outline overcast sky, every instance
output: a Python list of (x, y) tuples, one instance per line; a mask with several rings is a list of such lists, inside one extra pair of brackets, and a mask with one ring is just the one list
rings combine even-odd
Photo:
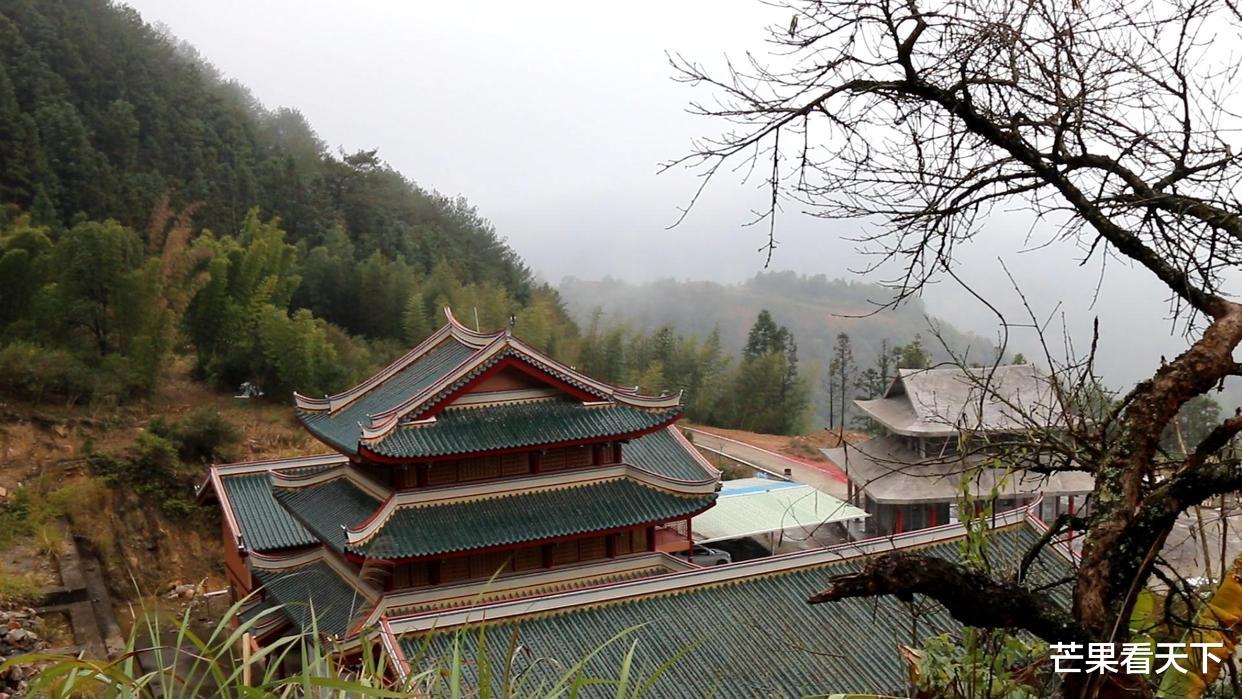
[[(466, 196), (543, 278), (555, 283), (568, 274), (590, 279), (610, 275), (636, 281), (663, 277), (739, 281), (762, 269), (763, 230), (742, 227), (763, 197), (756, 185), (723, 180), (714, 185), (683, 224), (668, 231), (697, 184), (686, 171), (657, 175), (658, 164), (685, 153), (692, 137), (712, 134), (717, 126), (684, 112), (695, 91), (672, 80), (665, 53), (672, 50), (708, 63), (762, 48), (764, 24), (787, 19), (754, 0), (605, 3), (561, 2), (444, 2), (264, 0), (128, 0), (150, 22), (164, 24), (228, 76), (244, 83), (267, 107), (288, 106), (300, 110), (328, 145), (345, 149), (378, 148), (382, 157), (417, 183), (446, 194)], [(996, 260), (1003, 257), (1040, 314), (1066, 313), (1079, 344), (1086, 344), (1092, 316), (1102, 314), (1102, 350), (1113, 381), (1129, 381), (1150, 373), (1161, 354), (1174, 355), (1184, 344), (1161, 319), (1166, 309), (1165, 294), (1142, 273), (1111, 264), (1102, 296), (1092, 305), (1099, 266), (1078, 268), (1066, 243), (1023, 254), (1030, 223), (1020, 214), (995, 216), (975, 243), (963, 248), (961, 274), (1010, 315), (1021, 308)], [(850, 278), (863, 261), (844, 238), (859, 231), (858, 224), (810, 220), (790, 210), (781, 220), (772, 268)], [(995, 337), (996, 319), (956, 285), (948, 281), (927, 292), (930, 310), (961, 327)], [(1032, 354), (1032, 335), (1017, 336), (1017, 349)], [(1041, 243), (1051, 232), (1035, 228), (1034, 240)]]

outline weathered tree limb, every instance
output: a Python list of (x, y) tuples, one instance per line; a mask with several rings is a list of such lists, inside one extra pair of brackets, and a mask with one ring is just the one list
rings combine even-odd
[(892, 595), (904, 601), (910, 601), (916, 593), (941, 603), (955, 619), (969, 626), (1026, 630), (1049, 643), (1080, 641), (1088, 637), (1070, 615), (1047, 595), (1035, 592), (1020, 584), (995, 580), (986, 573), (939, 558), (909, 553), (890, 553), (871, 559), (860, 572), (834, 576), (829, 579), (829, 586), (808, 598), (810, 604), (833, 602), (850, 598)]
[(1028, 570), (1046, 545), (1059, 534), (1065, 531), (1084, 531), (1088, 528), (1086, 520), (1069, 512), (1060, 514), (1052, 524), (1023, 556), (1016, 572), (1015, 579), (1018, 583), (1024, 582)]

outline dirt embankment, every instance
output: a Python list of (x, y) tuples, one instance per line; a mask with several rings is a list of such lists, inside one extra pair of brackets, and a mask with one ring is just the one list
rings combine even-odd
[[(114, 599), (132, 601), (158, 594), (170, 583), (207, 581), (208, 589), (222, 587), (218, 513), (210, 506), (188, 517), (171, 519), (161, 511), (160, 505), (125, 485), (109, 483), (92, 472), (86, 457), (92, 453), (124, 458), (134, 447), (137, 436), (157, 417), (175, 423), (205, 409), (215, 410), (240, 430), (242, 441), (229, 447), (232, 459), (245, 460), (323, 451), (296, 423), (291, 406), (235, 399), (190, 379), (188, 361), (174, 367), (158, 394), (148, 399), (118, 406), (69, 406), (61, 404), (30, 404), (0, 399), (0, 503), (21, 498), (24, 509), (45, 507), (48, 499), (55, 500), (77, 536), (85, 539), (101, 560)], [(23, 576), (33, 581), (49, 576), (49, 558), (56, 555), (35, 526), (33, 533), (0, 539), (0, 576)], [(178, 466), (191, 498), (190, 483), (203, 481), (206, 464), (182, 464)]]

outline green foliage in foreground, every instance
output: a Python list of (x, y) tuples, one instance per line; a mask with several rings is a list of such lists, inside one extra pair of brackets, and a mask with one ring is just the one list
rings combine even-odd
[[(267, 697), (431, 697), (453, 699), (464, 697), (518, 699), (575, 697), (590, 686), (593, 694), (632, 699), (648, 696), (654, 683), (682, 657), (678, 654), (642, 678), (634, 671), (638, 642), (627, 638), (635, 629), (624, 630), (572, 663), (557, 664), (556, 674), (517, 672), (511, 667), (489, 666), (483, 629), (458, 632), (479, 634), (479, 659), (464, 656), (461, 643), (454, 642), (451, 656), (440, 658), (417, 657), (406, 659), (412, 670), (404, 680), (396, 680), (388, 658), (365, 645), (359, 659), (344, 664), (337, 649), (312, 629), (303, 635), (280, 638), (253, 654), (241, 654), (241, 638), (270, 615), (280, 613), (278, 608), (267, 609), (249, 620), (239, 620), (244, 599), (231, 606), (217, 625), (201, 635), (192, 629), (189, 609), (174, 628), (161, 631), (157, 618), (150, 614), (134, 630), (123, 653), (113, 661), (43, 653), (14, 657), (0, 664), (0, 674), (12, 665), (40, 665), (29, 688), (32, 697), (87, 696), (121, 698), (218, 696), (225, 699)], [(591, 675), (585, 668), (598, 655), (614, 643), (628, 643), (628, 649), (610, 676)]]
[(1048, 692), (1047, 679), (1029, 668), (1033, 660), (1040, 657), (1046, 650), (1041, 644), (1027, 641), (1005, 633), (966, 628), (963, 639), (956, 639), (947, 634), (929, 638), (924, 642), (918, 665), (916, 689), (930, 696), (971, 698), (1036, 699)]

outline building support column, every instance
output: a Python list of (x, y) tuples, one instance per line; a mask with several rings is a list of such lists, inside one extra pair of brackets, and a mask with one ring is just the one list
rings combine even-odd
[(685, 521), (686, 525), (686, 538), (688, 546), (688, 560), (693, 564), (694, 542), (692, 537), (691, 518), (687, 517)]
[[(1075, 497), (1072, 495), (1068, 497), (1068, 514), (1072, 517), (1075, 513)], [(1072, 548), (1074, 536), (1074, 530), (1071, 526), (1068, 530), (1068, 545)]]

